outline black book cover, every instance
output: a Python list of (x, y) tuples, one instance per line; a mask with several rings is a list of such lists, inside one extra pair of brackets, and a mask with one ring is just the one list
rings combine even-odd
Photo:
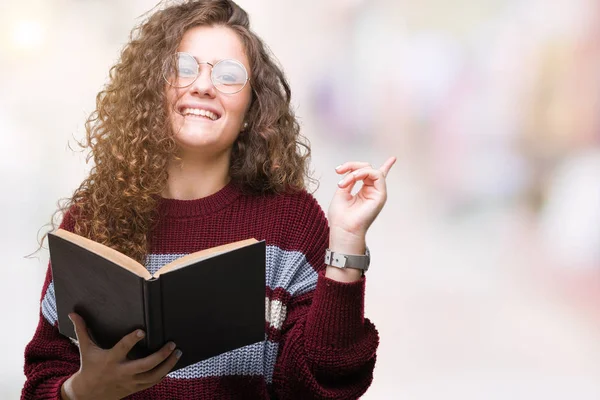
[(174, 341), (183, 354), (174, 369), (178, 369), (236, 348), (264, 340), (265, 336), (265, 260), (266, 246), (263, 240), (242, 247), (216, 254), (192, 263), (146, 279), (87, 248), (54, 234), (49, 234), (50, 257), (57, 307), (59, 330), (62, 334), (75, 339), (74, 327), (68, 317), (69, 313), (76, 312), (84, 318), (94, 341), (102, 348), (111, 348), (126, 335), (139, 328), (147, 332), (146, 337), (130, 352), (130, 358), (138, 358), (153, 353), (169, 341)]

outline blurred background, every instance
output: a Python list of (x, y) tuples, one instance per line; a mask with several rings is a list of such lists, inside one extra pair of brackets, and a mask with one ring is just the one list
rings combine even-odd
[[(600, 399), (600, 3), (596, 0), (420, 0), (326, 0), (306, 2), (287, 0), (238, 0), (250, 14), (255, 31), (262, 36), (285, 69), (293, 90), (293, 101), (304, 132), (312, 143), (314, 176), (321, 181), (315, 195), (326, 211), (337, 184), (334, 166), (348, 160), (364, 160), (380, 166), (390, 154), (399, 158), (388, 177), (388, 203), (367, 234), (373, 265), (368, 274), (366, 314), (377, 326), (381, 337), (374, 382), (364, 399)], [(49, 221), (59, 199), (70, 195), (90, 169), (75, 143), (84, 136), (83, 124), (133, 26), (144, 20), (142, 14), (155, 6), (155, 0), (3, 0), (0, 5), (0, 198), (3, 223), (0, 240), (4, 257), (0, 291), (2, 314), (0, 373), (0, 399), (18, 399), (23, 382), (23, 351), (37, 325), (40, 295), (48, 258), (46, 249), (30, 260), (23, 257), (37, 249), (38, 230)]]

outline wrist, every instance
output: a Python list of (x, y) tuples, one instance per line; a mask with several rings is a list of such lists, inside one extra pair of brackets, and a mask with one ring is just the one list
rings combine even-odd
[(72, 380), (72, 376), (66, 380), (62, 383), (61, 388), (60, 396), (61, 400), (76, 400), (75, 396), (72, 392), (71, 384)]
[(365, 235), (350, 233), (341, 229), (332, 228), (330, 231), (329, 240), (329, 247), (332, 251), (346, 254), (361, 255), (365, 253), (366, 249), (366, 240)]
[(336, 267), (330, 266), (326, 266), (325, 277), (340, 282), (348, 283), (355, 282), (361, 279), (363, 275), (362, 271), (358, 269), (346, 268), (348, 269), (341, 269)]
[(70, 377), (62, 384), (61, 389), (61, 396), (62, 400), (83, 400), (85, 391), (83, 389), (83, 383), (80, 376), (79, 371)]
[(368, 260), (366, 265), (363, 264), (365, 260), (363, 257), (356, 257), (360, 260), (351, 260), (352, 256), (361, 256), (365, 255), (366, 249), (366, 245), (364, 239), (357, 241), (330, 241), (330, 246), (325, 257), (326, 268), (325, 275), (327, 278), (341, 282), (356, 282), (364, 276), (364, 271), (368, 266)]
[[(329, 249), (333, 252), (350, 255), (364, 255), (366, 251), (366, 239), (364, 234), (350, 232), (338, 227), (334, 226), (330, 228), (329, 243)], [(340, 269), (338, 267), (327, 265), (325, 275), (329, 279), (347, 283), (357, 281), (363, 277), (363, 271), (359, 269), (349, 268)]]

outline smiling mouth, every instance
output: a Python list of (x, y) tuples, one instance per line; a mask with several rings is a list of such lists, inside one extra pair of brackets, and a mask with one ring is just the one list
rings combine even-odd
[(179, 110), (181, 115), (186, 117), (207, 119), (213, 121), (219, 120), (220, 116), (210, 111), (204, 109), (192, 108), (184, 108)]

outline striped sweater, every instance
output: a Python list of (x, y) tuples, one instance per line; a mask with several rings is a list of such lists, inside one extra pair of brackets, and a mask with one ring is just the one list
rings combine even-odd
[[(355, 399), (364, 393), (371, 384), (378, 340), (376, 328), (363, 316), (365, 278), (353, 283), (342, 283), (325, 278), (324, 254), (328, 244), (329, 229), (325, 215), (313, 196), (307, 193), (256, 196), (243, 194), (230, 182), (215, 194), (196, 200), (161, 199), (159, 207), (159, 224), (150, 237), (150, 253), (145, 267), (152, 273), (163, 265), (188, 253), (251, 237), (266, 241), (266, 333), (264, 341), (237, 349), (171, 372), (157, 385), (132, 395), (129, 399), (312, 399)], [(51, 271), (49, 267), (42, 292), (40, 318), (36, 332), (25, 350), (25, 374), (27, 378), (22, 393), (22, 399), (60, 399), (60, 389), (63, 382), (80, 368), (78, 347), (58, 332), (56, 306)], [(72, 231), (74, 221), (67, 215), (60, 226)]]

